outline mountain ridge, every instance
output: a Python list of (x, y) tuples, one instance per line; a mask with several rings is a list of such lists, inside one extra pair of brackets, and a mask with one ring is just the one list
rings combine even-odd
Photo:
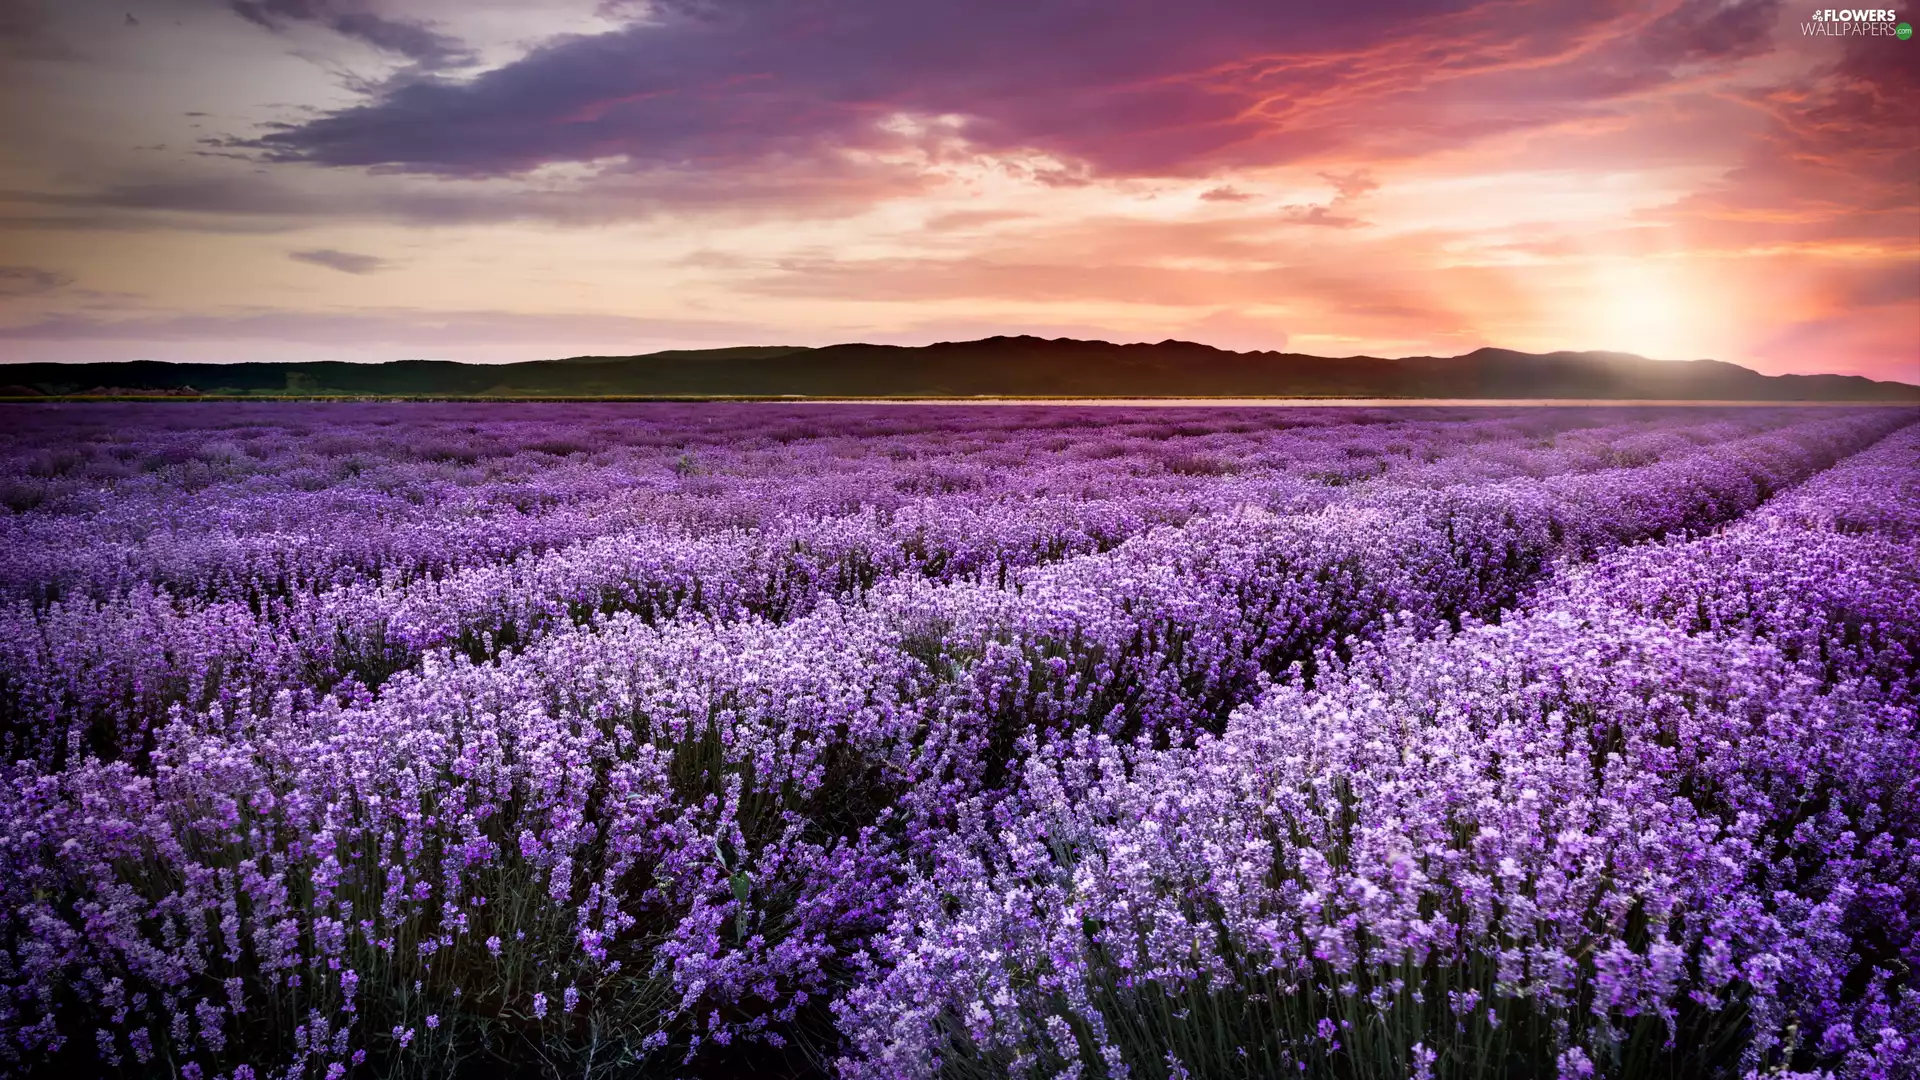
[(1620, 352), (1566, 350), (1536, 354), (1486, 346), (1454, 357), (1325, 357), (1277, 351), (1238, 352), (1183, 340), (1122, 344), (1086, 339), (1003, 336), (908, 346), (856, 342), (817, 347), (751, 346), (614, 356), (572, 356), (496, 365), (413, 359), (370, 364), (339, 361), (210, 363), (143, 361), (88, 363), (32, 362), (0, 365), (0, 388), (15, 397), (182, 395), (265, 397), (360, 396), (484, 398), (611, 397), (971, 398), (976, 397), (1328, 397), (1639, 400), (1920, 401), (1920, 386), (1847, 375), (1764, 375), (1736, 364), (1713, 360), (1659, 361)]

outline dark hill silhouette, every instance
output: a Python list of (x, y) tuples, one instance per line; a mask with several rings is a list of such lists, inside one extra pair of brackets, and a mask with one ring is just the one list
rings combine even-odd
[(13, 364), (3, 370), (5, 382), (40, 395), (82, 395), (104, 386), (121, 395), (182, 394), (268, 396), (365, 395), (452, 397), (604, 397), (773, 396), (829, 397), (1258, 397), (1531, 398), (1690, 400), (1920, 401), (1920, 387), (1838, 375), (1766, 376), (1737, 365), (1709, 360), (1670, 362), (1611, 352), (1525, 353), (1487, 347), (1456, 357), (1321, 357), (1294, 353), (1229, 351), (1185, 341), (1119, 345), (1097, 340), (992, 337), (915, 347), (851, 343), (818, 348), (762, 347), (672, 351), (625, 357), (592, 356), (492, 365), (416, 360), (364, 365), (344, 362)]

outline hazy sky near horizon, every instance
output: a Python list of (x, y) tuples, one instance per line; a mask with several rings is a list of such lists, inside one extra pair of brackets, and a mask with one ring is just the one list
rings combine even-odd
[(1468, 0), (1300, 3), (1206, 0), (0, 0), (0, 360), (516, 359), (734, 344), (919, 343), (1015, 332), (1131, 341), (1173, 338), (1324, 354), (1454, 354), (1478, 347), (1614, 349), (1673, 359), (1716, 357), (1774, 373), (1835, 371), (1920, 381), (1920, 40), (1806, 34), (1812, 4), (1747, 0)]

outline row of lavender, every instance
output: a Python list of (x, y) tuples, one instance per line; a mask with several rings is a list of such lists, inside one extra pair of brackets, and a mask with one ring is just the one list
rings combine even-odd
[[(1110, 551), (1016, 572), (1009, 584), (885, 579), (859, 604), (830, 600), (788, 621), (649, 620), (622, 613), (559, 629), (524, 652), (484, 664), (438, 649), (373, 694), (184, 715), (162, 731), (151, 763), (80, 761), (58, 771), (19, 765), (4, 812), (10, 1045), (23, 1054), (99, 1055), (134, 1072), (163, 1062), (212, 1074), (241, 1061), (320, 1072), (361, 1061), (433, 1073), (458, 1054), (533, 1046), (573, 1071), (712, 1053), (711, 1044), (826, 1037), (832, 998), (871, 1070), (926, 1068), (929, 1041), (885, 1014), (886, 1002), (936, 1001), (924, 987), (888, 997), (920, 960), (902, 926), (970, 895), (927, 884), (998, 823), (1022, 821), (1032, 765), (1074, 732), (1186, 747), (1294, 664), (1325, 665), (1331, 648), (1378, 633), (1396, 611), (1424, 630), (1510, 605), (1552, 562), (1650, 535), (1722, 521), (1908, 418), (1889, 414), (1829, 418), (1643, 469), (1471, 488), (1384, 491), (1297, 516), (1246, 509), (1139, 534)], [(927, 1030), (956, 1032), (1006, 995), (947, 985), (961, 1011), (932, 1010)]]
[[(0, 518), (0, 593), (44, 601), (63, 595), (117, 595), (145, 583), (182, 595), (244, 599), (323, 589), (358, 581), (387, 582), (538, 552), (641, 524), (745, 525), (893, 507), (940, 493), (1096, 499), (1160, 490), (1169, 513), (1223, 472), (1299, 476), (1339, 483), (1388, 474), (1415, 476), (1445, 456), (1448, 480), (1496, 479), (1533, 469), (1583, 471), (1651, 461), (1699, 443), (1738, 437), (1779, 426), (1792, 410), (1718, 411), (1681, 423), (1671, 410), (1334, 411), (1054, 410), (795, 410), (707, 408), (339, 406), (321, 410), (282, 406), (212, 413), (188, 405), (166, 418), (129, 408), (40, 410), (0, 438), (0, 478), (17, 513)], [(1473, 446), (1472, 475), (1455, 455)]]
[(1571, 575), (1507, 621), (1434, 640), (1397, 629), (1309, 689), (1281, 685), (1192, 746), (1153, 751), (1082, 730), (1030, 754), (1015, 789), (972, 809), (905, 889), (859, 985), (835, 1006), (854, 1050), (841, 1064), (848, 1077), (919, 1075), (1480, 1076), (1786, 1075), (1796, 1068), (1883, 1080), (1920, 1074), (1920, 630), (1920, 428), (1909, 428), (1716, 537), (1623, 550)]
[[(1809, 414), (1781, 411), (1627, 418), (1593, 430), (1594, 411), (1448, 422), (1367, 415), (1359, 426), (1272, 426), (1240, 420), (1148, 422), (1128, 413), (1093, 441), (1097, 458), (1056, 424), (965, 433), (948, 428), (853, 441), (830, 437), (787, 452), (701, 450), (734, 476), (680, 477), (658, 459), (556, 464), (550, 451), (586, 444), (585, 434), (518, 422), (465, 434), (499, 441), (504, 479), (480, 497), (408, 490), (438, 517), (394, 512), (357, 481), (326, 491), (327, 500), (293, 510), (270, 510), (288, 471), (301, 472), (306, 455), (294, 449), (262, 450), (263, 472), (241, 475), (235, 490), (188, 492), (143, 473), (120, 502), (22, 515), (12, 568), (27, 578), (0, 614), (0, 729), (9, 753), (54, 761), (72, 753), (144, 751), (149, 732), (172, 705), (263, 708), (278, 690), (323, 692), (345, 684), (372, 688), (431, 649), (452, 646), (481, 659), (602, 613), (790, 618), (828, 597), (856, 596), (885, 577), (906, 574), (944, 581), (991, 576), (1112, 545), (1149, 527), (1250, 505), (1285, 513), (1313, 510), (1365, 488), (1454, 488), (1501, 478), (1586, 475), (1625, 463), (1673, 465), (1708, 446), (1791, 428)], [(935, 466), (960, 492), (937, 497), (901, 495), (900, 458), (913, 463), (912, 480), (962, 435), (987, 451), (961, 449)], [(448, 442), (443, 429), (377, 443), (397, 458)], [(541, 516), (499, 509), (534, 492), (574, 494)], [(333, 449), (365, 445), (332, 428), (308, 437)], [(805, 431), (864, 430), (860, 414)], [(1514, 445), (1519, 435), (1549, 433), (1568, 426), (1546, 446)], [(549, 464), (525, 463), (514, 447), (538, 434), (529, 453)], [(671, 430), (658, 420), (639, 434), (668, 442)]]

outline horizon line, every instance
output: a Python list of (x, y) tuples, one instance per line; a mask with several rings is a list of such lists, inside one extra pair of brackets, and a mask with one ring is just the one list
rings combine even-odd
[(1563, 355), (1608, 356), (1662, 363), (1718, 363), (1741, 367), (1745, 365), (1712, 357), (1671, 358), (1606, 348), (1561, 348), (1535, 352), (1495, 345), (1482, 345), (1457, 354), (1411, 353), (1392, 355), (1373, 353), (1323, 354), (1282, 348), (1236, 349), (1186, 338), (1169, 337), (1150, 341), (1063, 336), (1055, 337), (1025, 334), (991, 334), (976, 338), (942, 339), (913, 344), (849, 339), (818, 345), (736, 343), (723, 345), (666, 347), (631, 353), (580, 353), (501, 361), (459, 360), (441, 356), (400, 356), (379, 360), (349, 359), (298, 360), (257, 359), (253, 360), (177, 360), (148, 357), (112, 360), (0, 359), (0, 369), (31, 364), (55, 364), (65, 366), (147, 363), (178, 365), (193, 364), (232, 366), (253, 363), (311, 364), (335, 363), (365, 366), (414, 362), (445, 363), (477, 367), (493, 367), (587, 359), (635, 359), (662, 354), (716, 352), (737, 349), (781, 349), (799, 352), (858, 346), (876, 348), (921, 349), (1005, 340), (1108, 345), (1118, 347), (1191, 346), (1233, 355), (1301, 356), (1330, 360), (1369, 359), (1457, 359), (1485, 351), (1542, 357)]

